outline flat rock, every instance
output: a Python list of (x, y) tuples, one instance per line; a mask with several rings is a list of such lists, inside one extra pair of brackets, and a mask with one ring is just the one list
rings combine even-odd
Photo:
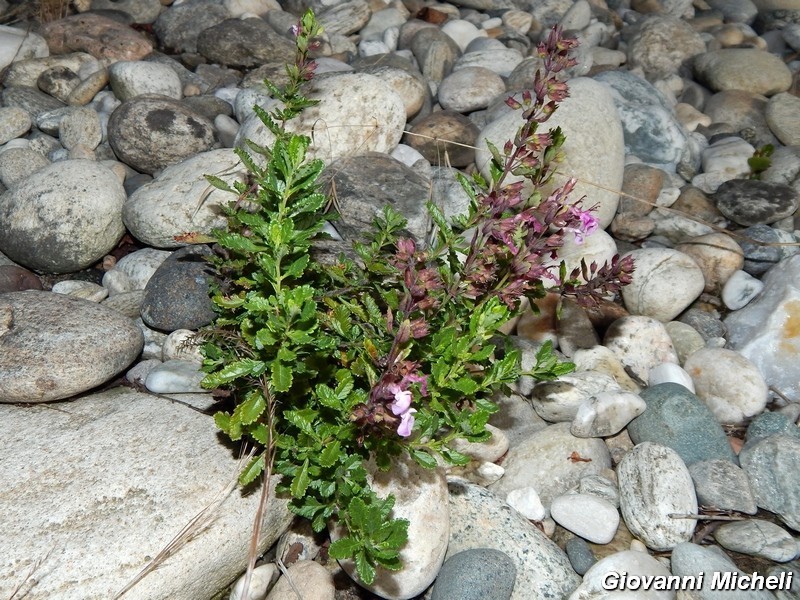
[(178, 74), (168, 65), (154, 62), (140, 61), (118, 61), (108, 68), (109, 81), (111, 88), (118, 99), (123, 102), (137, 96), (149, 94), (157, 94), (179, 100), (183, 97), (182, 85)]
[(218, 149), (199, 153), (166, 168), (152, 181), (138, 188), (128, 199), (123, 208), (122, 217), (127, 228), (136, 238), (151, 246), (159, 248), (176, 248), (183, 244), (174, 238), (182, 234), (193, 232), (209, 235), (214, 228), (224, 228), (227, 222), (222, 209), (236, 199), (235, 195), (211, 186), (205, 178), (206, 174), (217, 176), (232, 186), (235, 181), (244, 182), (247, 172), (236, 154), (229, 149)]
[[(211, 418), (183, 405), (129, 390), (119, 388), (72, 401), (56, 410), (45, 407), (0, 406), (0, 416), (8, 428), (3, 444), (9, 453), (0, 464), (0, 477), (7, 483), (0, 502), (5, 517), (0, 524), (0, 545), (4, 559), (0, 566), (0, 595), (8, 598), (32, 570), (37, 574), (22, 587), (29, 600), (109, 600), (124, 588), (200, 511), (212, 506), (206, 527), (124, 595), (132, 600), (198, 600), (224, 589), (245, 568), (253, 517), (261, 496), (229, 487), (240, 467), (229, 447), (222, 443)], [(259, 552), (270, 547), (292, 520), (285, 501), (268, 501)], [(63, 348), (75, 359), (72, 345)], [(162, 470), (155, 465), (170, 465)]]
[(778, 56), (756, 48), (723, 48), (698, 55), (694, 61), (694, 71), (699, 81), (714, 91), (729, 90), (743, 90), (769, 96), (788, 90), (792, 82), (792, 73)]
[(552, 518), (560, 525), (566, 529), (590, 542), (601, 544), (606, 544), (613, 539), (619, 524), (619, 513), (614, 505), (602, 498), (589, 494), (564, 494), (553, 499), (550, 510)]
[(86, 13), (68, 17), (48, 23), (43, 27), (43, 34), (53, 54), (62, 54), (79, 51), (87, 53), (110, 64), (119, 60), (138, 60), (151, 53), (154, 47), (146, 38), (124, 24), (98, 14)]
[(611, 600), (619, 598), (635, 598), (639, 600), (675, 600), (675, 591), (644, 590), (614, 591), (607, 590), (604, 584), (609, 574), (620, 573), (637, 576), (669, 576), (670, 572), (664, 565), (646, 552), (630, 550), (624, 550), (610, 555), (596, 562), (584, 575), (582, 583), (569, 598), (569, 600)]
[(676, 383), (661, 383), (642, 391), (641, 396), (648, 406), (645, 412), (630, 423), (627, 430), (634, 443), (653, 442), (666, 446), (676, 451), (688, 466), (697, 462), (714, 459), (719, 460), (735, 461), (735, 457), (722, 428), (708, 407), (686, 388)]
[(96, 162), (88, 160), (65, 160), (45, 166), (0, 197), (0, 219), (5, 224), (0, 233), (0, 250), (18, 263), (29, 268), (52, 273), (74, 272), (92, 265), (113, 249), (124, 233), (121, 212), (126, 196), (122, 184), (113, 171)]
[(799, 203), (797, 191), (789, 185), (749, 179), (736, 179), (724, 182), (718, 189), (715, 195), (717, 206), (721, 213), (731, 220), (740, 225), (747, 227), (762, 224), (769, 224), (794, 214), (797, 209)]
[(767, 105), (766, 114), (766, 119), (769, 126), (772, 131), (781, 142), (787, 146), (800, 144), (800, 118), (797, 117), (800, 112), (800, 98), (790, 93), (780, 93), (773, 96)]
[(161, 95), (141, 95), (122, 103), (112, 114), (108, 123), (108, 135), (109, 143), (120, 160), (140, 171), (150, 174), (211, 148), (215, 141), (212, 123), (179, 101)]
[(699, 505), (717, 508), (723, 510), (731, 510), (754, 515), (757, 511), (757, 506), (747, 476), (741, 468), (728, 460), (714, 459), (696, 462), (688, 466), (690, 473), (695, 484), (695, 489)]
[(698, 507), (693, 482), (684, 462), (673, 449), (650, 442), (645, 442), (638, 445), (624, 456), (617, 469), (619, 483), (621, 512), (628, 529), (651, 549), (659, 551), (671, 550), (679, 543), (688, 541), (694, 532), (696, 520), (672, 518), (671, 514), (696, 514)]
[[(557, 178), (559, 184), (563, 184), (566, 177), (576, 177), (578, 181), (571, 196), (575, 201), (585, 195), (584, 208), (599, 206), (593, 214), (598, 218), (601, 229), (607, 227), (613, 219), (619, 202), (619, 194), (609, 190), (620, 190), (624, 171), (623, 126), (615, 110), (612, 96), (605, 87), (588, 78), (569, 79), (569, 96), (546, 123), (546, 128), (560, 127), (567, 138), (562, 149), (566, 156), (565, 161), (559, 165), (559, 171), (563, 177)], [(478, 136), (480, 150), (476, 152), (476, 163), (485, 177), (489, 177), (489, 165), (491, 156), (486, 145), (486, 139), (501, 149), (507, 140), (513, 140), (522, 123), (521, 112), (509, 111), (487, 125)], [(505, 182), (516, 180), (512, 177)]]
[(198, 52), (213, 63), (242, 68), (256, 67), (268, 62), (292, 63), (294, 59), (294, 44), (285, 37), (278, 33), (264, 21), (260, 19), (227, 19), (200, 32), (197, 39)]
[(127, 367), (136, 359), (143, 347), (143, 336), (134, 323), (125, 317), (94, 302), (55, 293), (39, 291), (23, 291), (3, 294), (0, 299), (0, 401), (32, 403), (64, 399), (104, 383)]
[(450, 535), (446, 559), (466, 550), (477, 548), (488, 548), (498, 550), (509, 556), (515, 565), (517, 577), (511, 600), (529, 600), (533, 598), (564, 598), (579, 584), (579, 578), (573, 570), (565, 553), (524, 517), (511, 508), (497, 496), (483, 487), (460, 480), (449, 480), (449, 497), (451, 517)]
[(795, 436), (776, 434), (747, 445), (741, 451), (739, 457), (742, 467), (750, 481), (758, 506), (775, 513), (790, 527), (795, 530), (800, 530), (800, 440)]
[(798, 544), (789, 532), (772, 522), (759, 519), (752, 519), (745, 521), (725, 523), (714, 531), (714, 538), (723, 547), (732, 551), (759, 557), (778, 562), (787, 562), (795, 558), (798, 552)]
[(34, 121), (42, 114), (66, 106), (62, 102), (42, 92), (35, 87), (23, 86), (7, 86), (0, 95), (4, 107), (14, 107), (19, 108), (27, 112)]
[(213, 0), (191, 0), (169, 8), (161, 13), (153, 25), (154, 32), (165, 47), (179, 53), (187, 52), (196, 54), (198, 36), (203, 31), (223, 21), (231, 16), (228, 10), (220, 3)]
[(483, 600), (490, 597), (497, 600), (510, 600), (513, 592), (516, 576), (516, 568), (511, 558), (503, 552), (488, 548), (474, 548), (454, 554), (443, 564), (435, 582), (430, 600)]

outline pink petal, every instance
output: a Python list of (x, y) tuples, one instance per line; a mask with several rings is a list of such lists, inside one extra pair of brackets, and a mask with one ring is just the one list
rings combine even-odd
[(415, 420), (413, 413), (418, 412), (414, 409), (410, 409), (402, 415), (400, 425), (398, 426), (397, 433), (402, 437), (409, 437), (411, 434)]

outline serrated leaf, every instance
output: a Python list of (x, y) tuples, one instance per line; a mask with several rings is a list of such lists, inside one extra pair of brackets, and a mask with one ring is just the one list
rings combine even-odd
[(463, 466), (469, 464), (470, 460), (470, 457), (448, 447), (442, 447), (441, 452), (442, 456), (450, 463), (454, 465)]
[(313, 422), (318, 416), (318, 412), (310, 408), (304, 408), (306, 409), (290, 410), (284, 412), (285, 418), (303, 432), (315, 438), (317, 437)]
[(284, 273), (285, 277), (292, 277), (296, 278), (303, 274), (308, 264), (310, 259), (309, 255), (304, 255), (292, 262), (286, 269)]
[(245, 486), (249, 485), (252, 482), (263, 472), (265, 464), (264, 455), (262, 454), (252, 458), (247, 465), (239, 475), (239, 481), (240, 485)]
[(421, 466), (427, 469), (432, 469), (436, 468), (437, 464), (436, 460), (431, 454), (424, 450), (415, 449), (411, 449), (410, 453), (413, 459)]
[(214, 414), (214, 420), (216, 427), (225, 433), (227, 433), (230, 426), (230, 422), (231, 416), (229, 413), (222, 412), (218, 412)]
[(368, 522), (368, 510), (364, 500), (356, 496), (352, 498), (348, 506), (348, 511), (351, 519), (355, 527), (359, 530), (363, 530), (367, 528)]
[(370, 563), (363, 549), (355, 553), (355, 560), (357, 573), (360, 580), (367, 585), (371, 585), (374, 580), (376, 572), (374, 567)]
[(339, 440), (336, 440), (326, 445), (321, 453), (319, 459), (319, 464), (323, 467), (331, 467), (338, 461), (341, 450), (341, 446)]
[(229, 184), (220, 178), (213, 175), (205, 175), (205, 179), (214, 187), (223, 191), (230, 192), (235, 194), (236, 192)]
[(353, 557), (360, 546), (359, 540), (349, 537), (344, 537), (330, 543), (328, 550), (328, 555), (337, 560), (344, 560)]
[(280, 360), (274, 360), (271, 366), (271, 384), (274, 391), (279, 392), (287, 392), (291, 387), (293, 379), (292, 374), (292, 369), (279, 361)]
[(210, 374), (205, 378), (212, 387), (219, 387), (234, 380), (244, 376), (257, 376), (264, 372), (265, 363), (252, 359), (243, 359), (234, 362), (227, 365), (217, 373)]
[(307, 458), (300, 469), (291, 482), (289, 491), (294, 498), (302, 498), (305, 494), (307, 488), (310, 482), (308, 470), (309, 468), (309, 462)]
[(255, 422), (263, 413), (266, 408), (266, 402), (262, 394), (258, 390), (248, 394), (245, 400), (236, 408), (236, 412), (242, 425), (248, 425)]
[(462, 377), (452, 384), (451, 387), (461, 392), (466, 396), (470, 396), (476, 392), (479, 388), (479, 385), (472, 378), (466, 377)]

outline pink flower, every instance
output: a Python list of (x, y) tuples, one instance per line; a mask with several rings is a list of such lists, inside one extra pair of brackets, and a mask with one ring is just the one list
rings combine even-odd
[(398, 435), (402, 437), (409, 437), (412, 431), (415, 419), (413, 414), (417, 412), (414, 408), (409, 408), (401, 417), (401, 422), (397, 430)]
[(394, 395), (394, 400), (388, 405), (395, 416), (400, 416), (401, 420), (397, 430), (398, 435), (402, 437), (406, 437), (410, 436), (415, 420), (413, 414), (417, 412), (415, 409), (411, 408), (412, 396), (411, 392), (407, 390), (402, 390), (398, 384), (392, 384), (388, 386), (388, 391)]

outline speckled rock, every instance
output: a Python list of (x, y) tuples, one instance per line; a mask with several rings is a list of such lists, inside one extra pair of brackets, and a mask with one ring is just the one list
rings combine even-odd
[(487, 108), (492, 100), (505, 93), (505, 86), (501, 77), (492, 71), (483, 67), (467, 67), (454, 72), (443, 80), (438, 89), (438, 100), (443, 109), (464, 113)]
[(453, 555), (443, 564), (435, 582), (430, 600), (483, 600), (489, 597), (498, 600), (510, 600), (513, 591), (516, 577), (516, 569), (510, 557), (502, 551), (487, 548), (473, 548)]
[(169, 97), (178, 100), (183, 97), (181, 81), (177, 73), (167, 65), (154, 62), (138, 61), (119, 61), (110, 66), (108, 72), (110, 85), (116, 97), (123, 102), (137, 96), (149, 94), (156, 94)]
[(534, 387), (530, 397), (533, 408), (540, 417), (551, 422), (559, 422), (572, 421), (576, 416), (581, 406), (590, 401), (593, 396), (610, 391), (613, 393), (620, 388), (612, 376), (594, 371), (578, 370), (572, 373), (561, 376), (554, 380), (538, 382)]
[(455, 167), (464, 167), (475, 161), (475, 152), (474, 147), (478, 138), (479, 130), (468, 118), (456, 112), (448, 110), (433, 113), (414, 123), (405, 137), (405, 143), (420, 152), (430, 163), (438, 166), (445, 165), (451, 165)]
[(154, 31), (164, 46), (177, 52), (197, 52), (197, 39), (201, 32), (227, 19), (230, 15), (229, 11), (220, 3), (213, 0), (189, 0), (162, 12), (154, 24)]
[(720, 212), (728, 218), (738, 224), (746, 227), (762, 224), (769, 224), (791, 215), (799, 208), (798, 192), (789, 185), (756, 180), (742, 179), (737, 179), (724, 182), (718, 189), (715, 195), (715, 199)]
[(624, 597), (635, 598), (639, 600), (675, 600), (675, 595), (674, 591), (642, 590), (612, 591), (606, 589), (605, 585), (608, 574), (613, 573), (624, 573), (635, 576), (670, 576), (670, 571), (663, 564), (646, 552), (630, 550), (614, 553), (596, 562), (584, 575), (582, 583), (569, 598), (569, 600), (610, 600), (614, 598)]
[(143, 345), (143, 338), (137, 327), (127, 318), (96, 303), (56, 293), (38, 291), (9, 292), (0, 296), (0, 402), (15, 402), (34, 403), (63, 399), (88, 390), (107, 381), (127, 367), (139, 354)]
[(731, 510), (753, 515), (757, 512), (757, 505), (747, 476), (741, 468), (728, 460), (715, 459), (696, 462), (688, 466), (691, 475), (695, 485), (695, 489), (699, 504), (724, 510)]
[(764, 225), (754, 225), (738, 232), (745, 237), (738, 239), (743, 250), (745, 259), (743, 268), (747, 273), (757, 276), (764, 273), (779, 262), (797, 253), (800, 248), (794, 245), (798, 241), (792, 233)]
[(788, 90), (792, 81), (791, 71), (778, 56), (753, 48), (726, 48), (707, 52), (695, 57), (694, 70), (698, 80), (714, 91), (738, 89), (753, 92), (767, 96)]
[(309, 560), (297, 561), (288, 567), (285, 575), (279, 579), (266, 597), (266, 600), (282, 600), (297, 596), (298, 591), (302, 598), (312, 598), (322, 600), (333, 600), (335, 596), (335, 588), (333, 578), (328, 570), (320, 564)]
[(691, 257), (701, 270), (705, 281), (705, 292), (719, 292), (732, 275), (744, 265), (744, 258), (742, 250), (738, 243), (729, 235), (722, 233), (714, 233), (696, 237), (676, 246), (677, 250)]
[(798, 544), (789, 532), (772, 522), (759, 519), (754, 519), (745, 521), (722, 524), (714, 533), (715, 540), (723, 547), (732, 551), (759, 557), (776, 562), (787, 562), (795, 558), (798, 552)]
[[(579, 578), (572, 569), (566, 555), (538, 529), (494, 494), (483, 487), (460, 480), (449, 480), (451, 522), (450, 537), (448, 545), (447, 558), (472, 548), (491, 548), (501, 551), (510, 557), (516, 568), (517, 576), (511, 600), (529, 600), (533, 597), (550, 598), (564, 598), (579, 584)], [(490, 536), (485, 535), (488, 530), (492, 532)]]
[(228, 19), (200, 32), (197, 39), (198, 52), (213, 63), (242, 68), (256, 67), (270, 61), (286, 63), (292, 62), (294, 54), (294, 44), (287, 38), (279, 34), (262, 19)]
[(800, 438), (783, 434), (776, 434), (747, 445), (741, 451), (739, 457), (743, 469), (749, 478), (758, 506), (775, 513), (794, 530), (800, 529)]
[(106, 272), (103, 277), (102, 283), (109, 291), (109, 295), (121, 294), (135, 290), (143, 290), (151, 276), (171, 253), (168, 251), (158, 250), (151, 248), (143, 248), (121, 258), (112, 269)]
[(611, 324), (607, 330), (604, 339), (604, 344), (641, 382), (645, 382), (652, 368), (666, 362), (678, 363), (678, 361), (672, 341), (662, 323), (655, 319), (645, 316), (633, 315), (618, 319)]
[(679, 67), (693, 57), (706, 51), (706, 45), (699, 33), (694, 30), (690, 24), (676, 16), (662, 15), (653, 15), (643, 19), (638, 23), (628, 45), (628, 63), (633, 67), (640, 67), (649, 79), (661, 79), (678, 71)]
[(182, 393), (205, 393), (209, 391), (199, 385), (205, 375), (199, 368), (198, 363), (179, 359), (172, 359), (161, 364), (149, 371), (145, 381), (145, 386), (150, 392), (159, 394)]
[(69, 52), (81, 51), (86, 52), (97, 58), (113, 63), (119, 60), (139, 60), (153, 51), (153, 44), (143, 36), (129, 27), (112, 19), (96, 14), (88, 13), (70, 16), (45, 24), (43, 28), (43, 33), (53, 54), (65, 54)]

